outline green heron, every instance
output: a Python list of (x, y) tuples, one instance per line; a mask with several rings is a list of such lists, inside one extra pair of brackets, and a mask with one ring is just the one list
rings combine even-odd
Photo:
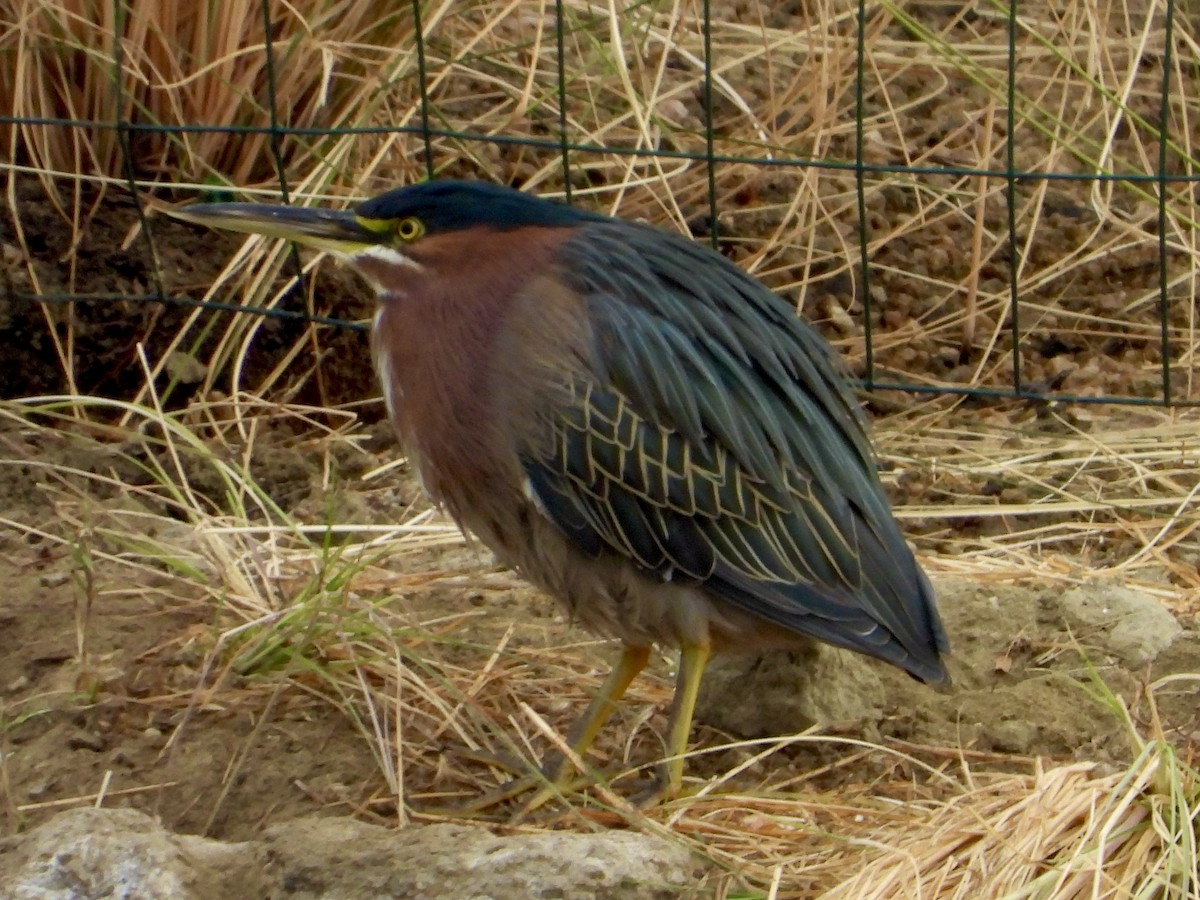
[(565, 605), (574, 619), (624, 645), (619, 660), (568, 739), (583, 754), (658, 643), (681, 650), (662, 777), (664, 790), (677, 795), (697, 692), (710, 652), (795, 646), (813, 638), (888, 661), (926, 682), (944, 683), (947, 642), (929, 583), (899, 531), (881, 486), (862, 416), (831, 347), (796, 315), (792, 306), (719, 254), (679, 235), (480, 182), (432, 181), (388, 191), (347, 212), (235, 203), (191, 205), (174, 214), (193, 223), (282, 238), (331, 252), (349, 262), (379, 293), (371, 346), (388, 411), (425, 491), (506, 563)]

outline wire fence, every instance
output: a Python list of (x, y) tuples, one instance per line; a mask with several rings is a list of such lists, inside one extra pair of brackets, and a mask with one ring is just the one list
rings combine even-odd
[[(324, 86), (340, 84), (331, 73), (348, 69), (374, 105), (370, 116), (324, 115), (330, 98), (297, 100), (298, 45), (270, 0), (243, 23), (235, 58), (258, 57), (256, 106), (236, 121), (186, 121), (150, 108), (146, 71), (150, 40), (137, 41), (142, 6), (117, 0), (92, 30), (108, 37), (107, 52), (85, 51), (83, 37), (36, 41), (35, 73), (74, 67), (63, 79), (79, 88), (84, 70), (102, 72), (107, 117), (33, 114), (10, 64), (6, 83), (15, 101), (0, 121), (9, 176), (125, 184), (139, 220), (138, 239), (154, 263), (142, 292), (29, 289), (9, 279), (4, 291), (18, 303), (82, 305), (137, 302), (297, 321), (333, 329), (363, 330), (366, 325), (322, 310), (240, 300), (231, 287), (221, 300), (184, 295), (164, 278), (155, 241), (163, 221), (149, 212), (157, 197), (185, 198), (189, 177), (208, 199), (236, 190), (248, 172), (261, 190), (266, 159), (281, 202), (388, 187), (399, 180), (446, 175), (493, 177), (586, 203), (659, 217), (749, 265), (848, 350), (861, 385), (870, 389), (1048, 402), (1194, 405), (1196, 281), (1200, 257), (1195, 245), (1197, 157), (1196, 55), (1189, 20), (1173, 0), (1135, 6), (1096, 5), (1108, 13), (1067, 27), (1066, 15), (1015, 3), (956, 10), (930, 4), (818, 4), (815, 17), (787, 4), (630, 2), (602, 7), (562, 1), (534, 7), (415, 2), (388, 15), (412, 40), (400, 58), (359, 51), (325, 60)], [(254, 149), (257, 170), (208, 163), (177, 178), (169, 171), (201, 140)], [(525, 108), (508, 129), (478, 108), (521, 92)], [(210, 62), (180, 49), (175, 85), (189, 85)], [(386, 166), (350, 146), (388, 146), (404, 161)], [(454, 79), (466, 72), (475, 111), (466, 116)], [(54, 145), (111, 149), (107, 172), (101, 152), (56, 154)], [(1057, 254), (1042, 252), (1042, 235), (1072, 235)], [(32, 13), (9, 0), (4, 18), (28, 24)], [(335, 154), (338, 177), (305, 178)], [(957, 92), (956, 121), (936, 124)], [(18, 42), (13, 30), (0, 44), (13, 60)], [(832, 70), (839, 78), (806, 85), (805, 80)], [(147, 163), (152, 155), (171, 162), (155, 171)], [(934, 152), (906, 133), (911, 124)], [(914, 104), (892, 91), (901, 82)], [(405, 110), (389, 122), (389, 103)], [(288, 272), (302, 273), (293, 251)]]

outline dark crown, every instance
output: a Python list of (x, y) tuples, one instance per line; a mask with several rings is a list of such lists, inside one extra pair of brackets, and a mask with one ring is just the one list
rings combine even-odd
[(598, 214), (588, 212), (499, 185), (478, 181), (435, 180), (398, 188), (358, 204), (355, 213), (362, 218), (380, 220), (397, 220), (412, 216), (421, 219), (429, 233), (445, 232), (480, 226), (504, 230), (530, 226), (571, 226), (607, 218)]

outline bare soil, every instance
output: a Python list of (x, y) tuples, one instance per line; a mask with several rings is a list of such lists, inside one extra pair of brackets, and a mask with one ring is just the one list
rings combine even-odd
[[(384, 821), (398, 812), (376, 801), (389, 794), (369, 741), (342, 708), (280, 673), (228, 678), (210, 693), (214, 673), (206, 668), (221, 614), (201, 601), (155, 588), (169, 582), (151, 573), (131, 584), (128, 569), (97, 559), (103, 539), (90, 548), (56, 542), (32, 532), (5, 531), (0, 556), (0, 580), (7, 588), (0, 610), (0, 735), (8, 828), (26, 829), (60, 810), (104, 797), (104, 803), (153, 812), (173, 829), (235, 839), (252, 837), (266, 825), (314, 812), (357, 814)], [(1125, 726), (1086, 690), (1094, 673), (1136, 707), (1140, 687), (1153, 675), (1200, 671), (1200, 641), (1194, 631), (1179, 636), (1152, 666), (1121, 659), (1105, 627), (1083, 633), (1063, 605), (1061, 589), (939, 581), (942, 604), (954, 645), (954, 689), (939, 693), (875, 663), (824, 650), (817, 660), (785, 656), (755, 661), (729, 660), (712, 671), (693, 740), (713, 747), (733, 737), (802, 731), (816, 717), (836, 734), (974, 754), (992, 765), (1023, 765), (1029, 758), (1126, 760), (1130, 751)], [(543, 668), (547, 646), (568, 645), (594, 669), (603, 669), (608, 648), (581, 639), (552, 603), (511, 579), (496, 580), (494, 565), (482, 549), (462, 543), (420, 557), (406, 554), (404, 563), (440, 575), (430, 591), (399, 590), (388, 600), (414, 619), (462, 616), (454, 631), (462, 665), (479, 672), (511, 624), (517, 629), (504, 654), (507, 667)], [(841, 767), (853, 750), (834, 741), (784, 750), (737, 781), (745, 788), (832, 764), (834, 780), (870, 781), (873, 767), (892, 763), (868, 756)], [(0, 466), (5, 515), (55, 533), (64, 530), (51, 505), (63, 499), (38, 487), (45, 473), (30, 466)], [(651, 696), (635, 696), (600, 745), (601, 758), (620, 759), (624, 734), (648, 713), (650, 731), (662, 734), (670, 675), (661, 661), (649, 678)], [(65, 439), (30, 447), (15, 428), (0, 435), (9, 454), (99, 472), (112, 463), (102, 444)], [(298, 489), (310, 460), (266, 441), (260, 471), (285, 476), (293, 503), (320, 502)], [(1187, 747), (1200, 740), (1195, 690), (1165, 702), (1162, 711), (1173, 736)], [(448, 803), (435, 760), (408, 785), (418, 808)], [(525, 697), (561, 729), (582, 709), (578, 691), (567, 705), (547, 696)], [(719, 776), (743, 759), (737, 750), (700, 756), (688, 771), (700, 776)], [(471, 752), (448, 736), (433, 752), (462, 765)], [(93, 553), (89, 586), (78, 554), (85, 548)], [(89, 499), (99, 507), (126, 502), (116, 493)], [(505, 694), (515, 689), (501, 678), (483, 689)], [(337, 493), (353, 496), (355, 479), (346, 478)], [(641, 762), (652, 762), (653, 746), (643, 743)], [(400, 475), (401, 493), (413, 492)]]

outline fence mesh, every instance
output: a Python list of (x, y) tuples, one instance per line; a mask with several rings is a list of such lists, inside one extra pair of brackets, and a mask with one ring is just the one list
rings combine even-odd
[[(215, 290), (179, 278), (162, 246), (187, 240), (196, 255), (219, 253), (211, 237), (173, 235), (155, 208), (192, 197), (274, 196), (284, 202), (342, 202), (419, 178), (447, 176), (493, 179), (625, 216), (643, 217), (707, 241), (789, 298), (844, 351), (857, 378), (869, 389), (1044, 401), (1195, 404), (1197, 55), (1190, 18), (1173, 1), (1066, 5), (819, 2), (546, 3), (422, 2), (383, 11), (366, 4), (218, 4), (169, 11), (138, 2), (37, 4), (5, 0), (0, 87), (12, 101), (0, 123), (10, 211), (5, 242), (17, 248), (4, 289), (16, 304), (74, 307), (45, 317), (70, 334), (86, 307), (145, 303), (296, 321), (317, 329), (363, 330), (364, 316), (346, 313), (295, 252), (260, 251), (255, 266), (303, 285), (287, 291), (218, 266)], [(148, 261), (142, 277), (106, 290), (79, 286), (74, 253), (101, 238), (88, 232), (101, 203), (130, 203), (137, 221), (120, 238), (121, 248)], [(35, 183), (73, 238), (56, 261), (68, 274), (40, 274), (25, 215)], [(203, 326), (189, 320), (193, 347), (204, 346)]]

